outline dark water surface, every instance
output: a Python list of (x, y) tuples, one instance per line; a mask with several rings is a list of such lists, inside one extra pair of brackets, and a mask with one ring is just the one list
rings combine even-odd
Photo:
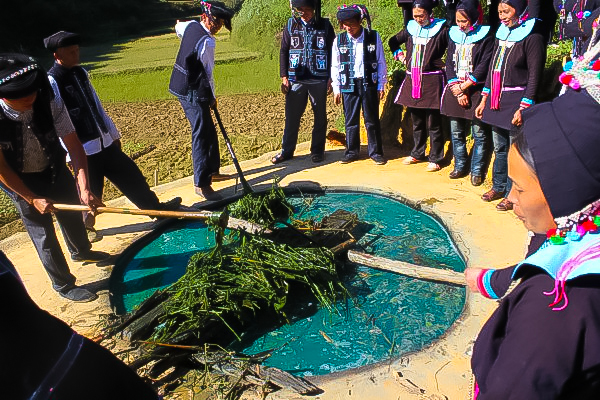
[[(301, 375), (320, 375), (370, 364), (410, 351), (418, 350), (445, 332), (462, 312), (466, 289), (447, 285), (422, 281), (360, 266), (349, 268), (345, 283), (353, 298), (340, 305), (337, 312), (315, 307), (311, 315), (263, 335), (251, 343), (235, 349), (250, 354), (278, 348), (265, 363)], [(292, 197), (291, 201), (297, 208), (297, 216), (318, 220), (340, 208), (357, 214), (366, 224), (360, 228), (362, 236), (359, 242), (366, 250), (379, 256), (431, 267), (447, 268), (457, 271), (464, 271), (465, 265), (447, 232), (435, 219), (388, 197), (358, 192), (328, 192), (324, 195)], [(191, 254), (214, 247), (214, 236), (203, 223), (187, 222), (168, 229), (138, 252), (124, 269), (122, 282), (113, 281), (111, 292), (127, 312), (155, 291), (176, 281), (183, 274)]]

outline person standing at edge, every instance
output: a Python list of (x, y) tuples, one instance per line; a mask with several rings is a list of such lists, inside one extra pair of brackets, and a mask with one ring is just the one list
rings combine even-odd
[(512, 210), (512, 204), (506, 197), (510, 191), (510, 182), (507, 171), (507, 155), (510, 143), (510, 131), (522, 124), (521, 112), (531, 106), (534, 102), (543, 71), (546, 54), (546, 44), (541, 34), (535, 32), (536, 19), (527, 19), (527, 0), (500, 0), (498, 11), (502, 24), (497, 31), (488, 75), (482, 93), (481, 100), (475, 111), (475, 116), (491, 126), (495, 158), (493, 166), (492, 189), (482, 195), (482, 200), (489, 202), (502, 199), (495, 208), (500, 211)]
[(231, 20), (235, 12), (227, 7), (224, 3), (217, 1), (206, 2), (201, 1), (202, 13), (199, 21), (192, 21), (178, 22), (175, 27), (176, 35), (182, 39), (176, 60), (170, 80), (169, 91), (178, 98), (191, 126), (192, 134), (192, 152), (195, 192), (209, 201), (221, 200), (222, 196), (215, 192), (211, 186), (212, 181), (224, 177), (219, 174), (220, 160), (217, 132), (209, 109), (216, 104), (214, 78), (213, 73), (215, 62), (215, 51), (216, 41), (214, 36), (224, 26), (231, 32)]
[(449, 117), (454, 157), (454, 169), (449, 175), (450, 179), (455, 179), (463, 177), (469, 174), (466, 138), (471, 131), (474, 141), (470, 169), (472, 186), (481, 186), (487, 167), (487, 163), (489, 156), (489, 147), (490, 127), (474, 117), (474, 111), (479, 102), (484, 83), (487, 76), (494, 41), (489, 26), (480, 25), (481, 16), (479, 0), (463, 0), (458, 3), (456, 13), (456, 20), (457, 26), (452, 26), (449, 31), (448, 55), (446, 61), (446, 71), (448, 82), (443, 94), (441, 103), (441, 113)]
[[(335, 105), (343, 103), (346, 137), (346, 151), (341, 163), (348, 163), (358, 160), (360, 148), (360, 112), (362, 107), (368, 139), (368, 155), (378, 166), (386, 163), (383, 154), (379, 114), (379, 102), (385, 96), (384, 88), (387, 81), (387, 71), (381, 39), (377, 31), (371, 29), (371, 22), (367, 8), (363, 5), (354, 4), (349, 6), (339, 6), (337, 13), (340, 28), (346, 30), (339, 34), (333, 44), (331, 74)], [(362, 28), (362, 20), (367, 20), (367, 29)]]
[[(77, 134), (87, 156), (90, 190), (101, 200), (103, 193), (105, 177), (109, 179), (117, 188), (139, 208), (145, 210), (178, 210), (182, 198), (177, 197), (166, 203), (161, 203), (156, 195), (150, 188), (144, 176), (137, 166), (122, 150), (119, 132), (111, 119), (105, 112), (84, 68), (80, 66), (80, 54), (79, 50), (80, 36), (71, 32), (60, 31), (44, 39), (44, 46), (54, 54), (55, 63), (48, 73), (56, 98), (62, 99), (68, 111)], [(95, 217), (92, 212), (84, 212), (84, 220), (91, 242), (101, 239), (94, 229)], [(67, 162), (71, 158), (67, 154)]]
[[(60, 212), (53, 207), (54, 202), (75, 204), (80, 201), (93, 209), (104, 204), (89, 189), (86, 156), (63, 103), (60, 98), (55, 98), (46, 73), (34, 58), (27, 55), (0, 53), (0, 186), (12, 200), (19, 214), (56, 291), (63, 297), (76, 302), (94, 301), (98, 296), (89, 290), (75, 285), (76, 279), (71, 273), (57, 238), (51, 214), (54, 213), (62, 232), (73, 261), (101, 261), (110, 257), (107, 253), (92, 251), (80, 213)], [(65, 154), (59, 142), (59, 137), (71, 155), (76, 182), (65, 165)]]
[[(407, 73), (396, 98), (394, 103), (403, 105), (408, 108), (411, 116), (415, 143), (410, 156), (403, 160), (403, 164), (408, 165), (424, 161), (428, 134), (430, 139), (429, 162), (425, 170), (432, 172), (441, 170), (439, 163), (444, 157), (444, 138), (441, 126), (440, 101), (445, 81), (443, 69), (445, 65), (442, 59), (448, 46), (448, 28), (443, 19), (435, 19), (432, 13), (434, 7), (438, 5), (438, 0), (415, 0), (413, 4), (413, 19), (408, 24), (408, 28), (401, 31), (389, 39), (389, 46), (396, 60), (406, 64)], [(400, 46), (406, 43), (406, 55), (402, 50)]]
[(313, 163), (323, 162), (326, 140), (327, 120), (326, 107), (327, 95), (331, 88), (330, 72), (331, 66), (331, 48), (335, 37), (335, 33), (329, 19), (320, 17), (320, 0), (291, 0), (293, 15), (288, 21), (283, 31), (280, 53), (280, 74), (282, 82), (281, 87), (282, 92), (285, 96), (285, 125), (282, 142), (282, 151), (271, 159), (272, 164), (278, 164), (293, 157), (297, 142), (300, 121), (309, 99), (312, 107), (314, 118), (311, 142), (311, 159)]

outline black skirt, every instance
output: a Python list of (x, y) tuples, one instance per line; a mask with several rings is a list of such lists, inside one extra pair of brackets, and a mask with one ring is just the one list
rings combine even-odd
[(452, 93), (449, 87), (451, 85), (446, 85), (442, 94), (441, 109), (441, 114), (455, 118), (461, 118), (471, 120), (474, 118), (474, 113), (481, 100), (481, 85), (476, 85), (469, 87), (470, 104), (469, 107), (465, 108), (459, 105), (457, 98)]
[(500, 101), (500, 105), (498, 110), (491, 110), (491, 95), (488, 97), (485, 108), (483, 112), (482, 121), (492, 126), (495, 126), (503, 129), (510, 130), (514, 127), (512, 121), (515, 113), (520, 107), (521, 101), (525, 92), (525, 89), (502, 91)]
[(412, 96), (412, 78), (410, 74), (407, 74), (403, 82), (394, 103), (412, 108), (433, 109), (440, 109), (440, 101), (445, 82), (445, 74), (441, 71), (435, 71), (433, 72), (425, 72), (422, 74), (421, 97), (415, 100)]

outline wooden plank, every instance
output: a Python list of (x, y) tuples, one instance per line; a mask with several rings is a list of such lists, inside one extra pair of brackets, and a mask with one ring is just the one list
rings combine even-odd
[(419, 279), (438, 282), (448, 283), (456, 285), (465, 286), (466, 281), (463, 273), (445, 269), (441, 269), (421, 266), (405, 262), (388, 259), (350, 250), (348, 256), (349, 261), (374, 268), (389, 271)]

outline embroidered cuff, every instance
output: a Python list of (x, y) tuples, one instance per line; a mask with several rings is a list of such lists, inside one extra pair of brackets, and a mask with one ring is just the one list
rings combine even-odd
[(474, 84), (476, 85), (478, 82), (476, 78), (471, 74), (469, 74), (468, 79), (469, 80)]
[(489, 95), (490, 91), (490, 89), (486, 87), (484, 87), (482, 91), (482, 94), (485, 95)]
[(451, 84), (458, 83), (461, 81), (457, 78), (453, 78), (449, 80), (448, 79), (448, 84)]
[(520, 103), (520, 108), (522, 109), (527, 108), (533, 105), (534, 103), (534, 101), (530, 99), (526, 98), (522, 98), (521, 102)]
[(479, 290), (482, 295), (488, 298), (492, 299), (496, 299), (500, 298), (496, 294), (492, 288), (491, 283), (491, 277), (495, 270), (491, 269), (484, 269), (479, 275), (477, 279), (477, 285)]
[(402, 49), (397, 49), (397, 50), (393, 52), (393, 56), (395, 60), (399, 60), (400, 56), (402, 56), (404, 54)]

